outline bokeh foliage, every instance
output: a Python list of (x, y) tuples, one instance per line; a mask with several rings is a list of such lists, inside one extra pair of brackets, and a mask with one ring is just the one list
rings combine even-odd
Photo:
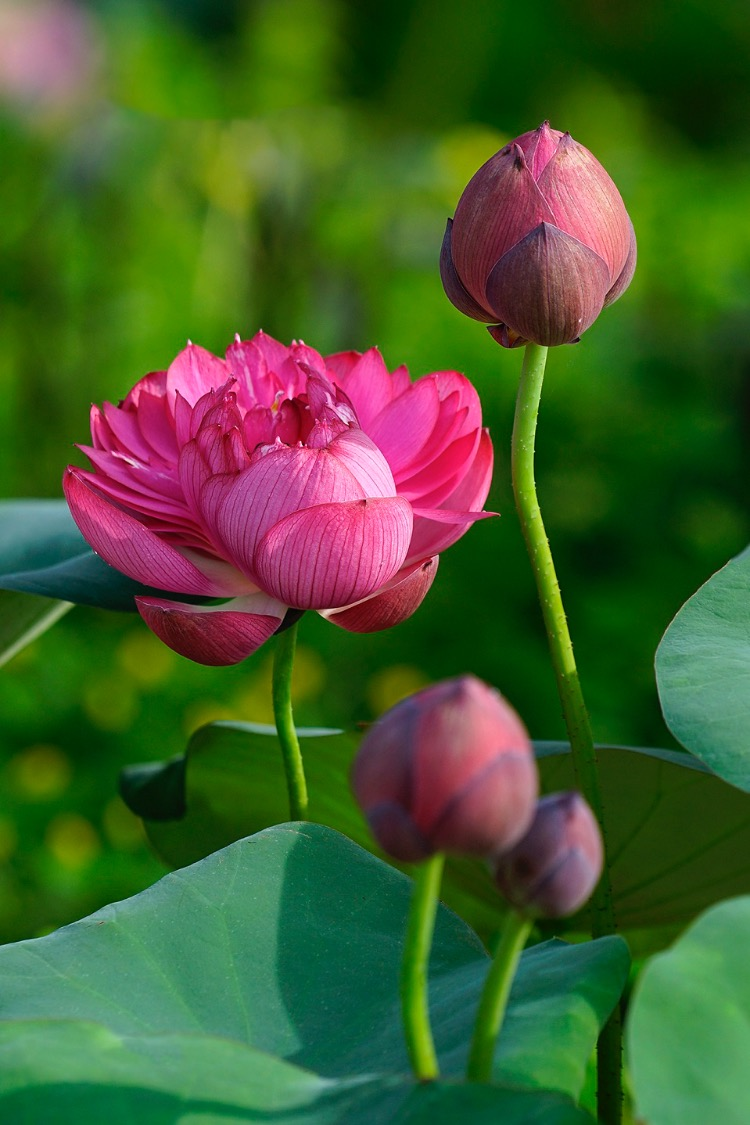
[[(482, 0), (389, 2), (330, 0), (112, 2), (89, 6), (97, 58), (74, 100), (22, 102), (7, 91), (0, 113), (0, 301), (0, 495), (59, 496), (61, 470), (86, 438), (89, 402), (120, 398), (142, 373), (165, 366), (188, 338), (216, 351), (261, 327), (284, 341), (299, 337), (324, 352), (379, 344), (390, 367), (407, 362), (413, 375), (450, 366), (466, 372), (479, 388), (498, 455), (491, 505), (503, 518), (478, 525), (442, 559), (437, 581), (420, 613), (392, 633), (352, 637), (309, 614), (302, 623), (296, 706), (302, 723), (344, 726), (371, 719), (405, 691), (468, 669), (501, 687), (537, 738), (561, 738), (563, 727), (510, 489), (508, 447), (520, 355), (497, 348), (480, 325), (462, 318), (444, 297), (435, 265), (445, 222), (470, 174), (507, 139), (547, 118), (595, 151), (620, 186), (639, 235), (640, 264), (632, 287), (574, 347), (559, 349), (550, 358), (540, 428), (537, 478), (598, 741), (672, 746), (657, 709), (652, 660), (658, 639), (684, 599), (750, 539), (747, 498), (750, 336), (750, 233), (746, 220), (750, 178), (747, 54), (750, 20), (739, 0), (719, 6), (696, 0), (689, 7), (637, 2), (617, 9), (537, 0), (524, 8)], [(209, 719), (269, 721), (269, 651), (228, 671), (197, 668), (161, 647), (136, 617), (76, 609), (0, 673), (0, 938), (33, 935), (138, 889), (161, 871), (114, 791), (122, 764), (179, 754), (189, 733)]]

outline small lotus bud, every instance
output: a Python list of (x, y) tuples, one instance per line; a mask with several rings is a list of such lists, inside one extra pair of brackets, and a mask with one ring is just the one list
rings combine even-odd
[(524, 914), (537, 917), (558, 918), (573, 914), (588, 900), (600, 877), (603, 861), (603, 849), (599, 826), (588, 804), (577, 792), (567, 792), (544, 797), (539, 801), (531, 827), (516, 845), (495, 859), (493, 869), (495, 883), (509, 903)]
[(518, 840), (531, 823), (538, 790), (537, 770), (529, 737), (518, 716), (498, 692), (472, 676), (466, 675), (434, 685), (398, 703), (370, 728), (362, 742), (353, 769), (353, 790), (381, 847), (396, 860), (418, 862), (439, 851), (488, 857)]
[(634, 230), (617, 187), (595, 157), (569, 135), (552, 129), (547, 122), (507, 144), (478, 170), (460, 197), (453, 221), (448, 221), (440, 262), (443, 284), (450, 301), (469, 317), (487, 322), (492, 336), (505, 347), (515, 347), (530, 341), (547, 347), (576, 341), (605, 307), (622, 294), (632, 279), (637, 258)]

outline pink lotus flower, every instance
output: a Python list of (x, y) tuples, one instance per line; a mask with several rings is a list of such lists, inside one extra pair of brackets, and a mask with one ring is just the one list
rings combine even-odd
[(538, 777), (532, 746), (519, 716), (497, 691), (469, 674), (430, 686), (399, 702), (367, 730), (352, 769), (352, 786), (378, 844), (390, 855), (401, 862), (419, 862), (441, 850), (487, 858), (514, 844), (527, 830), (534, 814), (538, 790)]
[(453, 221), (448, 220), (440, 261), (442, 281), (448, 298), (465, 315), (488, 323), (491, 335), (505, 347), (517, 347), (530, 341), (547, 347), (576, 341), (608, 304), (613, 303), (628, 287), (636, 266), (636, 242), (633, 228), (618, 189), (598, 160), (568, 134), (552, 129), (546, 121), (538, 129), (523, 134), (500, 150), (475, 173), (459, 200)]
[(68, 467), (63, 484), (72, 515), (86, 540), (106, 562), (139, 582), (178, 594), (227, 599), (222, 605), (195, 605), (171, 598), (138, 596), (135, 603), (148, 626), (171, 648), (200, 663), (220, 665), (238, 662), (257, 649), (280, 625), (289, 609), (314, 610), (351, 632), (375, 632), (406, 620), (421, 603), (434, 578), (439, 552), (455, 542), (482, 513), (492, 474), (492, 448), (475, 390), (465, 377), (453, 371), (436, 372), (412, 383), (404, 366), (389, 374), (377, 349), (325, 357), (301, 343), (286, 347), (260, 331), (250, 342), (236, 339), (223, 360), (190, 343), (165, 371), (146, 375), (120, 404), (91, 408), (92, 447), (82, 446), (94, 471)]
[(497, 856), (493, 872), (495, 883), (510, 904), (528, 917), (561, 918), (574, 913), (589, 899), (599, 881), (603, 865), (603, 844), (598, 823), (590, 807), (578, 792), (567, 792), (546, 796), (540, 800), (528, 831), (511, 849)]

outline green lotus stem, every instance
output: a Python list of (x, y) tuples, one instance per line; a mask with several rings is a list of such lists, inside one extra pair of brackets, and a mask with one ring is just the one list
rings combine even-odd
[(439, 1076), (439, 1067), (432, 1034), (429, 1015), (428, 982), (429, 959), (445, 856), (438, 852), (416, 869), (403, 956), (400, 993), (405, 1036), (408, 1054), (415, 1077), (421, 1081), (431, 1080)]
[(289, 799), (290, 821), (306, 820), (308, 813), (308, 795), (301, 751), (294, 723), (291, 694), (292, 675), (298, 624), (294, 624), (277, 635), (274, 657), (272, 684), (272, 699), (277, 735), (281, 746)]
[(511, 908), (506, 916), (504, 929), (483, 988), (474, 1028), (466, 1075), (468, 1081), (479, 1082), (491, 1082), (493, 1061), (496, 1044), (502, 1025), (512, 984), (520, 957), (532, 925), (531, 921)]
[[(597, 760), (588, 713), (585, 705), (557, 577), (537, 498), (534, 470), (535, 437), (547, 354), (547, 347), (528, 343), (525, 349), (513, 428), (511, 460), (514, 496), (523, 534), (536, 582), (562, 709), (569, 737), (576, 783), (596, 815), (601, 828), (606, 858), (607, 844)], [(619, 1122), (621, 1115), (621, 1038), (618, 1008), (600, 1038), (598, 1049), (599, 1103), (608, 1113), (599, 1119), (606, 1125)], [(609, 869), (605, 858), (603, 874), (591, 900), (593, 937), (616, 932)]]

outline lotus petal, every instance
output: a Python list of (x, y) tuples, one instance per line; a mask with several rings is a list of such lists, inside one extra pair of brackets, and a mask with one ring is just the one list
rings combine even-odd
[(181, 655), (201, 664), (213, 666), (224, 666), (238, 663), (258, 649), (276, 630), (283, 620), (287, 607), (263, 594), (249, 595), (218, 606), (197, 606), (151, 597), (135, 597), (138, 610), (149, 628), (166, 644)]
[(255, 556), (255, 568), (260, 586), (291, 607), (317, 610), (347, 606), (377, 591), (394, 576), (404, 562), (412, 531), (412, 512), (409, 503), (400, 497), (383, 499), (365, 499), (349, 503), (329, 504), (294, 512), (273, 526), (260, 542)]
[(550, 224), (543, 223), (503, 257), (493, 269), (487, 281), (487, 298), (500, 320), (526, 339), (545, 346), (553, 346), (573, 342), (592, 324), (601, 311), (610, 282), (608, 265), (594, 251)]
[(431, 586), (437, 572), (439, 560), (437, 556), (401, 569), (385, 587), (370, 597), (342, 609), (323, 612), (322, 616), (350, 632), (365, 633), (381, 631), (399, 624), (408, 619), (419, 607)]

